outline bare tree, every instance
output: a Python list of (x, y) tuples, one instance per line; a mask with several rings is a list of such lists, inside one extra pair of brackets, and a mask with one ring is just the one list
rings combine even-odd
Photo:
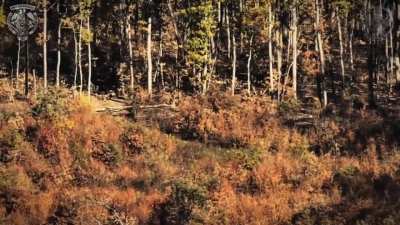
[(44, 87), (46, 91), (48, 85), (47, 72), (47, 0), (43, 0), (43, 16), (44, 14), (43, 21), (43, 69), (44, 83)]
[(247, 91), (250, 96), (251, 94), (251, 67), (252, 53), (252, 49), (253, 37), (254, 37), (252, 34), (249, 42), (249, 52), (247, 66)]
[(233, 52), (232, 69), (232, 83), (231, 87), (232, 91), (232, 96), (236, 95), (235, 94), (236, 82), (236, 71), (237, 55), (236, 51), (237, 47), (236, 44), (235, 35), (233, 35), (233, 40), (232, 38), (233, 46)]
[[(88, 93), (89, 99), (91, 95), (91, 89), (92, 71), (92, 53), (91, 44), (91, 40), (88, 40), (87, 44), (88, 52), (88, 88), (87, 86)], [(88, 16), (87, 21), (87, 28), (90, 33), (90, 16)]]
[(345, 84), (344, 86), (345, 80), (345, 74), (344, 57), (343, 39), (342, 32), (342, 28), (341, 21), (340, 12), (338, 8), (336, 8), (337, 18), (337, 24), (339, 43), (340, 61), (340, 71), (342, 82), (342, 91), (344, 91), (344, 90)]
[(132, 37), (132, 32), (130, 19), (131, 19), (130, 13), (128, 13), (127, 19), (126, 24), (127, 22), (127, 32), (126, 30), (128, 37), (128, 41), (129, 55), (129, 59), (130, 77), (130, 87), (132, 91), (134, 88), (134, 79), (133, 62), (133, 54)]
[(61, 57), (61, 37), (62, 21), (60, 9), (60, 3), (58, 0), (57, 6), (57, 10), (59, 17), (57, 33), (57, 60), (56, 77), (56, 87), (59, 87), (60, 85), (60, 75)]
[(22, 41), (18, 40), (18, 49), (17, 58), (16, 73), (16, 88), (18, 89), (19, 82), (19, 78), (20, 64), (20, 58), (21, 46), (21, 42)]
[(149, 95), (152, 95), (152, 56), (152, 19), (150, 16), (148, 19), (147, 38), (147, 56), (148, 82), (148, 91)]
[(271, 94), (274, 90), (274, 80), (273, 65), (274, 61), (273, 50), (273, 36), (272, 32), (273, 26), (272, 4), (273, 3), (269, 3), (268, 8), (268, 21), (269, 23), (268, 28), (268, 32), (269, 40), (268, 38), (269, 57), (269, 70), (270, 88), (270, 89)]
[(83, 90), (83, 76), (82, 59), (82, 35), (83, 21), (84, 20), (80, 19), (79, 30), (78, 47), (78, 62), (79, 68), (80, 82), (80, 86), (79, 90), (81, 94)]
[[(293, 55), (293, 66), (292, 70), (293, 82), (293, 90), (294, 98), (297, 99), (297, 58), (298, 54), (297, 39), (298, 32), (297, 19), (297, 6), (295, 5), (292, 10), (292, 20), (293, 26), (292, 31), (292, 35)], [(295, 0), (295, 4), (297, 3)]]

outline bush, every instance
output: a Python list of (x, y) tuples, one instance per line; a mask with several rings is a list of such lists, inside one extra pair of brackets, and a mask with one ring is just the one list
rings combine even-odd
[(56, 120), (68, 114), (69, 110), (68, 97), (68, 93), (60, 89), (49, 89), (47, 93), (41, 93), (38, 98), (37, 103), (33, 106), (32, 111), (33, 116), (38, 117), (43, 119)]
[(66, 137), (57, 128), (50, 126), (53, 124), (47, 124), (49, 125), (44, 125), (40, 129), (39, 135), (38, 137), (37, 146), (38, 152), (44, 156), (51, 164), (56, 165), (60, 163), (60, 152), (66, 149), (65, 148)]
[(20, 144), (24, 139), (23, 135), (17, 130), (15, 129), (10, 129), (6, 131), (6, 133), (0, 136), (0, 140), (1, 146), (9, 149), (16, 150)]
[(201, 218), (197, 218), (196, 211), (205, 207), (207, 202), (206, 192), (202, 188), (184, 183), (179, 182), (172, 185), (172, 192), (169, 198), (165, 203), (160, 206), (159, 219), (160, 224), (181, 225), (195, 223), (197, 222), (201, 224)]
[(1, 127), (2, 127), (7, 124), (10, 120), (17, 117), (16, 113), (15, 112), (1, 111), (0, 112), (0, 121)]
[(82, 144), (75, 140), (75, 141), (70, 143), (69, 148), (74, 160), (75, 165), (81, 167), (86, 167), (90, 159), (90, 155), (87, 151)]
[(21, 167), (10, 167), (12, 168), (4, 169), (0, 169), (0, 191), (11, 190), (31, 190), (33, 186), (29, 178)]
[[(12, 86), (10, 84), (9, 80), (1, 80), (0, 83), (0, 102), (4, 102), (9, 101), (13, 99), (13, 95), (14, 91)], [(0, 8), (0, 18), (1, 16), (1, 6)], [(0, 28), (1, 26), (1, 21), (0, 22)], [(1, 17), (0, 19), (1, 20)]]
[(23, 143), (24, 139), (23, 135), (17, 130), (11, 128), (6, 131), (5, 134), (0, 135), (0, 162), (4, 162), (4, 163), (12, 161), (14, 157), (17, 150), (19, 150), (20, 145)]
[(248, 170), (252, 170), (262, 161), (262, 157), (264, 152), (259, 149), (235, 149), (231, 150), (220, 150), (222, 151), (226, 151), (223, 153), (228, 161), (237, 161), (242, 169)]
[(116, 166), (120, 164), (123, 160), (124, 158), (122, 150), (120, 146), (116, 144), (104, 144), (99, 147), (102, 149), (94, 151), (94, 157), (98, 159), (104, 163), (109, 166)]
[(132, 155), (139, 154), (143, 152), (144, 148), (144, 140), (143, 136), (142, 131), (136, 128), (130, 127), (122, 134), (121, 141), (123, 144), (125, 151)]
[(180, 134), (185, 139), (196, 139), (206, 143), (212, 143), (226, 148), (235, 147), (239, 148), (243, 147), (257, 147), (266, 148), (268, 144), (263, 140), (266, 135), (270, 133), (272, 126), (276, 125), (272, 119), (271, 110), (262, 99), (240, 101), (235, 98), (224, 96), (225, 99), (212, 96), (205, 98), (185, 98), (179, 105), (179, 112), (173, 120), (168, 125), (168, 122), (162, 124), (162, 127), (168, 132), (172, 132)]
[(301, 107), (301, 106), (300, 102), (295, 99), (291, 98), (289, 100), (280, 102), (280, 103), (278, 106), (278, 110), (279, 114), (285, 118), (292, 116), (300, 111)]

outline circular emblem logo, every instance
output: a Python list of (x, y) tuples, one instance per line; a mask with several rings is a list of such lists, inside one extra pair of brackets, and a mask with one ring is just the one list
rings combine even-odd
[(19, 4), (11, 7), (10, 6), (11, 11), (8, 16), (7, 20), (7, 24), (11, 32), (18, 37), (18, 40), (23, 41), (24, 41), (28, 40), (28, 36), (34, 33), (36, 30), (38, 26), (38, 17), (35, 10), (35, 7), (31, 5), (25, 4)]

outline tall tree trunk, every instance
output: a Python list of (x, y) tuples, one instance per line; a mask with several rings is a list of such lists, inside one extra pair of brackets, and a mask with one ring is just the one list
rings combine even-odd
[(277, 45), (276, 49), (277, 53), (276, 52), (277, 58), (277, 66), (278, 84), (277, 82), (278, 88), (277, 86), (278, 92), (278, 101), (282, 100), (281, 99), (282, 86), (281, 82), (282, 78), (282, 65), (283, 61), (282, 58), (283, 46), (282, 33), (282, 29), (280, 28), (276, 30), (276, 39)]
[[(120, 58), (121, 58), (125, 57), (123, 56), (124, 40), (124, 34), (126, 30), (124, 26), (124, 22), (122, 21), (119, 23), (120, 27), (120, 33), (119, 48)], [(121, 1), (119, 5), (119, 11), (122, 15), (124, 12), (124, 8), (125, 4)], [(129, 16), (129, 13), (128, 14)]]
[(392, 82), (394, 78), (395, 74), (394, 59), (394, 49), (393, 32), (394, 29), (393, 22), (392, 22), (390, 26), (389, 38), (390, 46), (390, 85), (389, 83), (390, 88), (390, 92), (391, 92), (392, 86)]
[(76, 90), (77, 84), (78, 66), (78, 41), (76, 35), (75, 25), (73, 25), (73, 29), (74, 45), (74, 62), (75, 66), (74, 73), (74, 83), (73, 87), (75, 93)]
[(148, 19), (147, 39), (147, 58), (148, 76), (148, 92), (151, 97), (152, 93), (152, 20), (150, 16)]
[(231, 87), (232, 91), (232, 96), (236, 95), (235, 94), (236, 82), (236, 70), (237, 52), (236, 39), (234, 34), (232, 39), (233, 43), (233, 52), (232, 69), (232, 83)]
[(387, 35), (386, 33), (385, 38), (385, 70), (385, 74), (386, 84), (390, 85), (389, 84), (390, 76), (390, 55), (389, 50), (390, 52), (389, 46), (389, 42), (390, 42), (388, 33)]
[(34, 68), (32, 72), (33, 78), (33, 85), (34, 97), (37, 97), (37, 88), (36, 75), (36, 71)]
[(273, 93), (274, 89), (274, 83), (273, 64), (273, 36), (272, 32), (273, 24), (272, 5), (272, 3), (271, 2), (268, 6), (268, 18), (269, 22), (268, 29), (269, 41), (268, 39), (269, 57), (269, 70), (270, 88), (270, 92)]
[(225, 11), (226, 21), (227, 37), (227, 47), (228, 57), (230, 60), (231, 56), (231, 37), (230, 22), (229, 11), (227, 7), (224, 9), (226, 9)]
[(80, 85), (79, 92), (82, 93), (83, 89), (83, 76), (82, 59), (82, 33), (83, 21), (81, 18), (79, 26), (79, 31), (78, 48), (78, 59), (79, 69), (80, 81)]
[(293, 67), (292, 71), (293, 83), (293, 90), (294, 98), (297, 99), (297, 57), (298, 53), (297, 40), (297, 35), (298, 31), (297, 22), (297, 11), (296, 6), (294, 6), (293, 11), (293, 31), (292, 35), (293, 53)]
[(367, 64), (368, 62), (367, 68), (368, 66), (368, 89), (369, 103), (370, 107), (374, 107), (376, 106), (375, 102), (374, 87), (374, 81), (375, 65), (375, 49), (374, 41), (372, 40), (370, 40), (369, 49), (369, 54)]
[(29, 91), (29, 37), (28, 35), (28, 39), (25, 43), (26, 50), (25, 54), (26, 52), (25, 61), (26, 59), (25, 66), (25, 96), (28, 97)]
[(57, 60), (56, 77), (56, 87), (59, 87), (60, 85), (60, 75), (61, 57), (61, 35), (62, 21), (60, 13), (60, 4), (58, 1), (57, 5), (57, 9), (59, 16), (59, 20), (57, 32)]
[(133, 92), (134, 86), (134, 79), (133, 56), (132, 36), (131, 25), (130, 18), (132, 17), (128, 16), (127, 19), (127, 32), (128, 36), (129, 54), (129, 59), (130, 77), (130, 87)]
[(206, 63), (204, 63), (203, 72), (203, 76), (202, 74), (203, 78), (202, 93), (202, 95), (205, 95), (207, 92), (208, 75), (208, 64)]
[(338, 7), (336, 10), (337, 14), (337, 18), (338, 34), (339, 38), (340, 56), (340, 70), (342, 85), (342, 92), (344, 92), (345, 85), (345, 74), (344, 59), (343, 40), (342, 33), (341, 18), (339, 14), (339, 12)]
[[(321, 103), (322, 101), (322, 96), (323, 98), (323, 106), (325, 107), (327, 104), (327, 92), (325, 88), (324, 82), (325, 74), (325, 58), (323, 42), (320, 17), (321, 9), (322, 8), (319, 2), (319, 0), (315, 0), (316, 10), (316, 21), (317, 37), (317, 41), (319, 53), (320, 65), (320, 73), (318, 77), (317, 78), (317, 83), (318, 93)], [(322, 94), (323, 96), (320, 95)]]
[(253, 34), (250, 39), (249, 48), (250, 48), (249, 53), (247, 65), (247, 87), (248, 95), (251, 95), (251, 66), (252, 54), (252, 50)]
[[(92, 81), (91, 83), (92, 77), (92, 54), (91, 45), (91, 41), (89, 40), (87, 44), (88, 52), (88, 87), (87, 87), (89, 99), (90, 99), (91, 95)], [(88, 16), (87, 21), (87, 28), (89, 32), (91, 31), (90, 26), (90, 16)]]
[(16, 88), (18, 91), (19, 83), (19, 79), (20, 63), (20, 58), (21, 46), (21, 42), (22, 41), (18, 40), (18, 53), (17, 58), (16, 73)]
[[(183, 45), (184, 40), (183, 39), (179, 33), (178, 27), (178, 23), (174, 12), (173, 11), (172, 4), (171, 0), (168, 0), (167, 4), (169, 13), (172, 21), (173, 29), (175, 34), (175, 38), (177, 43), (176, 54), (176, 62), (178, 69), (177, 68), (177, 73), (175, 77), (175, 88), (179, 88), (180, 84), (180, 78), (181, 68), (180, 64), (184, 56), (184, 52), (182, 47)], [(219, 12), (219, 16), (221, 13), (222, 12)], [(220, 0), (219, 3), (221, 3)]]
[[(372, 28), (372, 23), (370, 23), (369, 26), (369, 42), (367, 66), (368, 70), (368, 95), (369, 105), (370, 107), (374, 107), (376, 106), (374, 90), (374, 74), (376, 70), (376, 42), (374, 32)], [(373, 12), (373, 10), (370, 10), (370, 17)]]
[[(349, 49), (350, 63), (350, 67), (352, 71), (352, 77), (354, 77), (355, 73), (354, 61), (353, 44), (354, 33), (355, 25), (355, 19), (353, 18), (351, 22), (351, 24), (349, 36)], [(354, 83), (354, 79), (352, 79), (353, 81)]]
[(43, 0), (43, 15), (44, 13), (43, 22), (43, 70), (44, 82), (44, 86), (45, 90), (47, 90), (48, 84), (47, 65), (47, 0)]
[(156, 66), (156, 70), (153, 76), (153, 82), (155, 82), (157, 81), (161, 66), (162, 62), (163, 52), (163, 31), (161, 26), (160, 25), (159, 36), (159, 46), (158, 48), (159, 50), (157, 58)]
[(240, 54), (244, 53), (243, 52), (243, 48), (244, 46), (243, 42), (244, 38), (243, 29), (243, 10), (244, 12), (243, 0), (240, 0), (239, 3), (239, 13), (240, 11), (239, 26), (240, 42)]

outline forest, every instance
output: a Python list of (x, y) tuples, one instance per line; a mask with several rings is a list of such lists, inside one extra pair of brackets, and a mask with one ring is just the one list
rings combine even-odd
[(321, 225), (400, 225), (400, 72), (400, 0), (84, 0), (0, 0), (0, 225)]

